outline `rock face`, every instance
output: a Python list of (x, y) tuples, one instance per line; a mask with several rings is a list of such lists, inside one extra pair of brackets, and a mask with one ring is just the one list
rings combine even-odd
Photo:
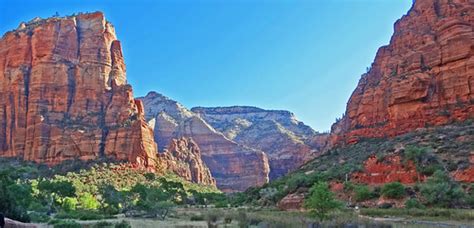
[(112, 25), (106, 21), (101, 12), (61, 18), (36, 19), (28, 23), (23, 23), (17, 30), (6, 33), (0, 41), (0, 157), (17, 157), (27, 160), (50, 164), (56, 164), (67, 159), (95, 159), (104, 157), (133, 162), (145, 166), (152, 166), (156, 156), (156, 145), (153, 139), (153, 132), (144, 120), (142, 102), (134, 100), (131, 86), (126, 84), (125, 66), (120, 43), (117, 39)]
[(336, 144), (340, 142), (353, 143), (358, 141), (362, 137), (388, 137), (408, 132), (420, 127), (446, 124), (452, 121), (461, 121), (474, 117), (474, 13), (474, 2), (466, 0), (416, 0), (408, 13), (395, 23), (394, 33), (389, 45), (380, 48), (370, 69), (360, 80), (347, 105), (347, 109), (344, 117), (332, 127), (331, 143)]
[(275, 179), (288, 173), (296, 169), (317, 155), (324, 146), (327, 135), (315, 132), (312, 128), (297, 120), (293, 113), (287, 111), (267, 110), (254, 107), (240, 106), (232, 107), (207, 108), (199, 107), (193, 108), (190, 110), (196, 113), (217, 130), (221, 132), (229, 139), (243, 145), (264, 151), (268, 156), (270, 164), (270, 179)]
[(208, 168), (204, 163), (201, 158), (201, 153), (199, 148), (197, 144), (191, 139), (183, 138), (178, 139), (173, 139), (167, 149), (163, 153), (159, 153), (159, 158), (161, 158), (165, 166), (165, 170), (171, 171), (182, 177), (186, 180), (197, 183), (208, 185), (216, 185), (216, 182)]
[(277, 203), (277, 207), (282, 210), (291, 211), (297, 211), (302, 210), (305, 198), (305, 195), (301, 193), (295, 193), (293, 194), (288, 194)]
[[(230, 192), (235, 191), (242, 191), (252, 186), (258, 186), (268, 182), (269, 167), (267, 157), (264, 152), (241, 145), (227, 138), (216, 130), (200, 117), (187, 109), (177, 102), (155, 92), (150, 92), (146, 97), (138, 98), (144, 102), (146, 117), (150, 125), (155, 129), (155, 141), (160, 145), (169, 145), (173, 139), (183, 137), (191, 138), (198, 144), (201, 151), (202, 158), (209, 168), (213, 176), (216, 180), (218, 188), (224, 191)], [(159, 151), (166, 149), (160, 146)]]
[(420, 181), (424, 181), (425, 177), (417, 172), (415, 164), (411, 161), (407, 161), (405, 165), (404, 163), (399, 155), (392, 155), (384, 157), (381, 161), (375, 156), (370, 156), (364, 164), (364, 170), (360, 172), (356, 172), (351, 175), (351, 181), (358, 183), (362, 183), (372, 185), (380, 185), (393, 182), (399, 182), (405, 184), (413, 184)]

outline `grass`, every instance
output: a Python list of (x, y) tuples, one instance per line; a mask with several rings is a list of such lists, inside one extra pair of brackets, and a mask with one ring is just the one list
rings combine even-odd
[(414, 208), (410, 209), (398, 208), (383, 209), (371, 208), (365, 208), (360, 210), (360, 214), (365, 215), (372, 217), (385, 217), (389, 216), (394, 217), (413, 218), (420, 219), (435, 220), (439, 221), (443, 220), (460, 221), (474, 221), (474, 210), (470, 209), (452, 209), (432, 208), (420, 209)]

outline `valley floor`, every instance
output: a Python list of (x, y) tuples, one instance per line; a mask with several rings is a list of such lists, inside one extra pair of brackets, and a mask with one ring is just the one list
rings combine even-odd
[[(114, 219), (86, 221), (76, 221), (84, 227), (115, 227), (113, 225), (122, 221), (127, 221), (133, 227), (147, 228), (148, 227), (181, 227), (194, 228), (219, 227), (317, 227), (318, 222), (312, 218), (305, 212), (293, 211), (295, 212), (280, 211), (268, 209), (246, 208), (237, 209), (233, 208), (229, 209), (203, 208), (179, 208), (164, 221), (156, 219), (119, 217)], [(461, 227), (465, 228), (474, 227), (474, 210), (450, 209), (428, 209), (424, 211), (414, 211), (399, 209), (362, 209), (359, 211), (346, 210), (337, 212), (332, 215), (332, 220), (323, 223), (323, 227), (394, 227), (392, 228), (405, 227), (411, 228), (420, 227)], [(45, 224), (35, 224), (39, 227), (53, 227), (53, 226)]]

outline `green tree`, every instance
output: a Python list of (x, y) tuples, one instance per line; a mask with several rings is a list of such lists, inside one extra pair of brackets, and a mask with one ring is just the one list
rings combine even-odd
[(63, 202), (66, 197), (75, 197), (76, 190), (72, 183), (67, 181), (58, 181), (44, 180), (39, 181), (37, 188), (39, 191), (39, 196), (43, 201), (48, 209), (48, 214), (54, 211), (58, 211), (58, 207), (59, 209), (63, 203)]
[(426, 204), (431, 206), (448, 207), (458, 207), (464, 205), (465, 194), (456, 182), (452, 181), (450, 177), (444, 172), (440, 170), (438, 170), (422, 185), (420, 190), (422, 195), (426, 200)]
[(321, 221), (328, 218), (328, 214), (333, 211), (338, 209), (342, 206), (340, 202), (335, 199), (333, 191), (331, 192), (326, 182), (318, 182), (311, 187), (310, 192), (309, 198), (305, 199), (304, 206), (308, 209), (310, 209), (311, 213)]
[(405, 187), (399, 182), (391, 182), (393, 183), (388, 183), (383, 186), (381, 191), (382, 195), (388, 198), (397, 199), (399, 199), (405, 196)]
[(30, 186), (17, 180), (17, 176), (13, 174), (11, 170), (0, 170), (0, 211), (4, 213), (4, 215), (12, 219), (18, 220), (24, 222), (29, 222), (30, 219), (27, 213), (27, 209), (29, 205), (32, 201), (32, 191)]

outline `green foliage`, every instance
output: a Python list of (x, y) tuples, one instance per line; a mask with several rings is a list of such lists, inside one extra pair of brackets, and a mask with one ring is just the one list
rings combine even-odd
[(4, 215), (12, 219), (24, 222), (29, 222), (30, 219), (27, 213), (27, 209), (32, 199), (31, 196), (31, 188), (25, 184), (14, 180), (18, 177), (10, 170), (2, 170), (0, 173), (0, 211), (4, 213)]
[(341, 207), (341, 203), (336, 200), (333, 193), (330, 190), (327, 183), (322, 182), (318, 182), (311, 187), (310, 192), (309, 198), (305, 199), (304, 206), (310, 210), (312, 214), (316, 217), (321, 221), (328, 218), (328, 214), (333, 211), (338, 209)]
[(100, 221), (93, 225), (94, 228), (99, 228), (110, 227), (114, 227), (114, 224), (110, 222), (104, 221)]
[(403, 198), (405, 195), (405, 187), (399, 182), (391, 182), (393, 183), (388, 183), (383, 186), (381, 190), (382, 195), (388, 198), (397, 199)]
[(54, 219), (56, 220), (51, 220), (49, 224), (52, 225), (53, 225), (54, 228), (81, 228), (81, 225), (78, 223), (72, 220), (68, 220)]
[(111, 217), (102, 214), (96, 212), (98, 211), (85, 210), (76, 210), (68, 212), (62, 211), (61, 211), (56, 214), (55, 218), (64, 219), (69, 219), (88, 220), (97, 220), (109, 218)]
[(446, 207), (459, 207), (465, 204), (464, 199), (467, 197), (458, 184), (451, 180), (451, 179), (445, 172), (438, 170), (422, 185), (420, 190), (423, 197), (425, 198), (427, 205), (431, 206)]
[(354, 188), (355, 196), (355, 200), (358, 202), (362, 202), (373, 198), (376, 197), (376, 194), (375, 194), (370, 190), (368, 186), (364, 185), (356, 185)]
[(410, 199), (405, 202), (405, 208), (410, 209), (423, 209), (426, 207), (417, 200), (415, 199)]
[(100, 204), (99, 203), (95, 197), (91, 194), (86, 192), (87, 193), (84, 193), (78, 197), (78, 201), (81, 208), (87, 210), (94, 210), (98, 209)]

